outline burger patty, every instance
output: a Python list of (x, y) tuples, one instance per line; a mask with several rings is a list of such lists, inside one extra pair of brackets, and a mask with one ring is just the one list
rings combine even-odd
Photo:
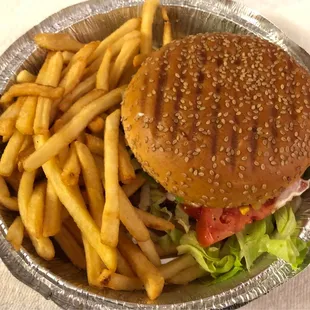
[(248, 205), (259, 206), (269, 199), (276, 197), (301, 176), (310, 163), (309, 140), (310, 126), (309, 118), (310, 102), (309, 86), (310, 82), (309, 73), (284, 51), (274, 44), (256, 37), (222, 33), (194, 35), (171, 43), (152, 54), (144, 63), (132, 80), (125, 95), (122, 107), (122, 118), (125, 132), (129, 145), (145, 171), (158, 181), (170, 192), (185, 199), (185, 201), (211, 207), (221, 208)]

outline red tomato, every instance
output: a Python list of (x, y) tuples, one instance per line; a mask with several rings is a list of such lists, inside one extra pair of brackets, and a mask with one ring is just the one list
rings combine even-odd
[(260, 209), (256, 210), (252, 208), (244, 215), (240, 212), (239, 208), (215, 208), (201, 207), (199, 208), (187, 206), (182, 207), (186, 213), (197, 220), (196, 230), (199, 243), (203, 246), (207, 247), (232, 235), (243, 230), (246, 225), (251, 223), (255, 220), (260, 220), (266, 217), (272, 213), (274, 209), (274, 200), (270, 200), (263, 205)]

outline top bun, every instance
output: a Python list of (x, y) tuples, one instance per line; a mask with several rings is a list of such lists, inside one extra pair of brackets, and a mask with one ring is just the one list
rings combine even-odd
[(309, 73), (292, 59), (287, 53), (275, 45), (257, 37), (223, 33), (193, 35), (173, 42), (152, 54), (143, 64), (132, 80), (126, 92), (122, 108), (122, 117), (125, 133), (130, 147), (145, 171), (172, 193), (183, 198), (187, 202), (213, 207), (238, 207), (244, 205), (259, 205), (271, 198), (277, 197), (284, 189), (301, 176), (310, 163), (310, 122), (309, 118), (310, 104), (310, 80)]

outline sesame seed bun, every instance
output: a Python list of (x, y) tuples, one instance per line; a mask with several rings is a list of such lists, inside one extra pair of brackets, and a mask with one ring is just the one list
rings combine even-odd
[(257, 37), (231, 34), (217, 33), (192, 36), (170, 43), (152, 54), (144, 63), (132, 80), (125, 95), (122, 107), (122, 119), (125, 132), (129, 145), (145, 171), (158, 181), (170, 192), (190, 202), (211, 207), (238, 207), (244, 205), (257, 205), (277, 196), (294, 181), (300, 177), (309, 164), (310, 128), (309, 113), (310, 109), (309, 74), (284, 51), (275, 45)]

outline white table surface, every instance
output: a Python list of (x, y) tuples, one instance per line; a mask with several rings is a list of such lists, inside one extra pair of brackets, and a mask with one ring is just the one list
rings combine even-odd
[[(21, 35), (50, 15), (61, 9), (81, 1), (73, 0), (0, 0), (0, 54)], [(292, 39), (304, 48), (310, 53), (310, 0), (243, 0), (242, 2), (251, 7), (259, 11), (279, 27)], [(310, 268), (298, 276), (264, 296), (241, 309), (246, 310), (258, 310), (262, 309), (275, 310), (297, 310), (310, 309)], [(46, 300), (40, 295), (15, 279), (9, 272), (0, 259), (0, 309), (11, 310), (54, 310), (59, 309), (56, 305), (51, 302)]]

